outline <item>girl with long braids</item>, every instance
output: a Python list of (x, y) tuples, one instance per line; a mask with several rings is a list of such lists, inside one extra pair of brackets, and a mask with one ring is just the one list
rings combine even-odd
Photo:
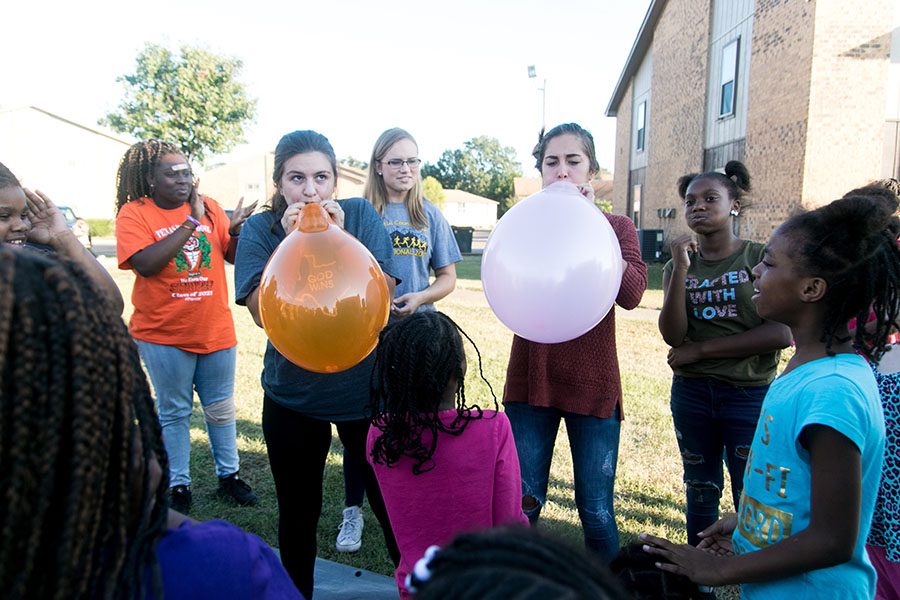
[(220, 520), (196, 524), (169, 510), (166, 458), (153, 402), (135, 347), (115, 307), (80, 264), (63, 263), (44, 255), (0, 246), (0, 478), (5, 492), (0, 496), (0, 597), (11, 600), (167, 598), (279, 599), (300, 597), (274, 553), (258, 538)]
[[(876, 594), (876, 575), (865, 549), (878, 493), (885, 439), (885, 427), (879, 393), (870, 363), (878, 364), (900, 313), (900, 220), (895, 215), (897, 199), (862, 192), (789, 219), (771, 235), (761, 262), (753, 268), (754, 302), (760, 317), (790, 326), (797, 351), (769, 388), (753, 438), (737, 515), (726, 516), (699, 533), (700, 546), (678, 545), (644, 534), (648, 551), (661, 557), (661, 567), (707, 585), (742, 583), (742, 598), (815, 598), (870, 599)], [(852, 337), (846, 325), (851, 316), (864, 323), (872, 307), (876, 316), (872, 327), (857, 327)]]
[[(262, 425), (279, 507), (278, 536), (282, 560), (297, 586), (307, 599), (312, 598), (317, 547), (317, 527), (322, 507), (324, 468), (331, 443), (333, 422), (345, 449), (344, 460), (356, 462), (364, 477), (366, 494), (373, 512), (381, 524), (388, 552), (396, 565), (399, 555), (375, 476), (365, 457), (365, 444), (368, 428), (369, 384), (375, 357), (374, 352), (355, 366), (341, 372), (326, 374), (310, 372), (293, 364), (268, 342), (261, 381), (264, 392)], [(304, 130), (283, 135), (275, 149), (273, 177), (275, 192), (267, 209), (249, 219), (244, 227), (235, 265), (236, 302), (247, 307), (256, 324), (261, 327), (259, 307), (259, 284), (266, 264), (280, 243), (295, 226), (302, 208), (309, 203), (319, 204), (339, 226), (359, 240), (372, 254), (386, 275), (391, 296), (394, 288), (394, 271), (390, 241), (379, 215), (364, 198), (334, 199), (337, 186), (337, 162), (334, 150), (327, 138), (320, 133)]]
[(124, 304), (120, 291), (108, 272), (78, 240), (69, 228), (62, 214), (50, 198), (38, 190), (34, 191), (24, 188), (14, 174), (0, 162), (0, 243), (27, 247), (49, 252), (76, 262), (82, 266), (99, 288), (105, 291), (114, 308), (121, 314)]
[(129, 326), (154, 387), (169, 462), (172, 505), (178, 512), (189, 513), (192, 501), (190, 462), (190, 419), (195, 389), (202, 406), (219, 483), (217, 495), (240, 505), (254, 505), (258, 500), (248, 484), (238, 476), (239, 464), (236, 437), (234, 382), (237, 340), (229, 303), (224, 261), (233, 262), (242, 225), (255, 207), (255, 202), (245, 208), (240, 200), (230, 220), (215, 201), (198, 193), (188, 161), (178, 148), (170, 143), (152, 140), (132, 145), (121, 160), (118, 177), (116, 233), (119, 269), (132, 270), (136, 277), (132, 298), (134, 310)]
[(471, 339), (448, 317), (441, 312), (427, 311), (414, 314), (390, 326), (382, 332), (372, 380), (374, 409), (373, 422), (369, 430), (367, 448), (401, 553), (401, 560), (395, 574), (401, 598), (410, 597), (406, 582), (416, 560), (432, 545), (448, 543), (458, 532), (509, 524), (529, 524), (521, 508), (521, 482), (518, 460), (509, 422), (504, 413), (497, 411), (496, 396), (493, 409), (483, 410), (476, 405), (467, 405), (464, 381), (467, 366), (462, 335), (475, 347), (482, 379), (481, 356)]

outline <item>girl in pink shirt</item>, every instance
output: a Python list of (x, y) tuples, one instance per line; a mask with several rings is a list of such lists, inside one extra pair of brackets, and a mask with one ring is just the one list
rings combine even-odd
[[(447, 544), (457, 533), (512, 523), (528, 523), (521, 509), (521, 484), (518, 460), (509, 422), (504, 413), (497, 412), (496, 396), (493, 410), (484, 410), (476, 405), (467, 406), (464, 385), (466, 362), (461, 333), (471, 340), (451, 319), (442, 313), (429, 311), (413, 314), (382, 332), (372, 380), (374, 415), (367, 442), (367, 452), (374, 469), (401, 555), (395, 574), (401, 598), (409, 597), (406, 579), (413, 566), (429, 546)], [(476, 347), (482, 379), (481, 360)]]

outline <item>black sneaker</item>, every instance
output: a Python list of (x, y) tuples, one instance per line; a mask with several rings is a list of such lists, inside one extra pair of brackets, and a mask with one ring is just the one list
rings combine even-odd
[(258, 500), (257, 496), (253, 493), (251, 487), (243, 480), (239, 478), (238, 472), (223, 478), (219, 478), (219, 484), (217, 494), (221, 497), (232, 501), (242, 506), (252, 506), (257, 504)]
[(187, 515), (190, 511), (192, 503), (192, 493), (190, 487), (186, 485), (175, 485), (170, 490), (171, 500), (170, 505), (171, 509), (183, 514)]

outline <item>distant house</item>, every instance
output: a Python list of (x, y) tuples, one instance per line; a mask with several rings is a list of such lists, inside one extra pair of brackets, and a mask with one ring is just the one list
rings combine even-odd
[(112, 219), (115, 214), (116, 176), (119, 162), (132, 142), (99, 126), (82, 124), (34, 106), (0, 109), (0, 161), (8, 167), (26, 187), (41, 189), (57, 204), (71, 207), (81, 218)]
[(764, 241), (775, 227), (798, 208), (820, 206), (873, 179), (900, 175), (900, 0), (845, 0), (841, 2), (782, 0), (653, 0), (605, 112), (616, 120), (614, 211), (629, 215), (639, 230), (686, 231), (681, 203), (676, 190), (677, 177), (687, 173), (722, 169), (729, 159), (745, 162), (753, 179), (752, 207), (740, 216), (740, 236)]
[[(275, 187), (272, 178), (274, 166), (274, 153), (266, 152), (224, 164), (211, 167), (200, 176), (200, 192), (213, 198), (225, 208), (234, 208), (242, 196), (246, 204), (257, 200), (260, 206), (267, 203), (274, 193)], [(366, 171), (338, 164), (337, 193), (338, 198), (362, 197), (366, 176)]]
[(498, 202), (494, 200), (456, 189), (444, 189), (445, 197), (441, 209), (443, 214), (451, 226), (462, 227), (472, 227), (478, 229), (491, 229), (496, 225)]

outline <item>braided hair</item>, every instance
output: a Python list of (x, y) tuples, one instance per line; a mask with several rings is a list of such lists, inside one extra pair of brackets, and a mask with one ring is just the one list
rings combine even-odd
[[(155, 544), (165, 530), (168, 507), (166, 459), (150, 393), (135, 347), (118, 315), (80, 267), (29, 252), (0, 248), (0, 482), (0, 597), (17, 599), (135, 598), (150, 590), (161, 598), (162, 584), (155, 553)], [(155, 459), (163, 470), (160, 482), (154, 484), (149, 467)]]
[(439, 550), (428, 564), (430, 575), (425, 581), (413, 579), (418, 600), (435, 600), (447, 598), (458, 600), (546, 600), (550, 599), (587, 600), (624, 599), (628, 597), (606, 567), (595, 557), (540, 530), (519, 526), (512, 526), (462, 534), (456, 537), (451, 544)]
[(729, 200), (742, 200), (742, 207), (745, 207), (744, 197), (752, 188), (750, 175), (745, 165), (741, 161), (732, 160), (725, 165), (724, 172), (712, 171), (701, 173), (690, 173), (679, 178), (677, 182), (678, 193), (681, 198), (685, 199), (688, 187), (694, 180), (708, 178), (718, 181), (724, 185), (728, 193)]
[(116, 210), (117, 214), (127, 202), (144, 197), (152, 197), (153, 191), (148, 181), (148, 176), (155, 171), (159, 158), (164, 155), (176, 154), (181, 156), (182, 152), (174, 143), (156, 140), (149, 140), (134, 144), (126, 152), (120, 162), (117, 174), (117, 189)]
[[(434, 466), (432, 459), (440, 432), (460, 436), (470, 421), (482, 418), (483, 412), (477, 405), (467, 406), (464, 381), (465, 352), (461, 335), (465, 337), (475, 349), (478, 358), (479, 374), (487, 384), (494, 401), (494, 410), (498, 409), (496, 395), (483, 373), (480, 353), (471, 338), (448, 316), (438, 311), (427, 311), (414, 314), (382, 330), (372, 377), (373, 425), (382, 432), (375, 441), (372, 453), (375, 462), (391, 466), (405, 456), (413, 459), (413, 473), (417, 475), (431, 470)], [(452, 378), (458, 385), (455, 396), (456, 416), (448, 426), (438, 416), (439, 403)]]
[(821, 339), (829, 355), (833, 355), (832, 346), (849, 340), (840, 334), (851, 317), (856, 317), (858, 323), (866, 323), (871, 307), (876, 316), (874, 331), (868, 332), (866, 327), (857, 327), (853, 338), (854, 346), (871, 361), (877, 363), (883, 354), (892, 328), (896, 328), (900, 303), (900, 249), (897, 241), (900, 236), (900, 220), (895, 216), (898, 206), (898, 197), (884, 188), (869, 187), (856, 189), (850, 195), (814, 210), (791, 217), (778, 230), (789, 237), (798, 268), (802, 274), (822, 277), (826, 282), (824, 325)]

